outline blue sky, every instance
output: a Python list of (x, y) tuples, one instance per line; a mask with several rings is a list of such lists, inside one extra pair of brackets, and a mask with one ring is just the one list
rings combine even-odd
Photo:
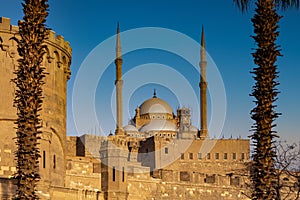
[[(77, 132), (73, 118), (72, 107), (72, 96), (74, 83), (78, 70), (83, 62), (97, 45), (115, 35), (117, 21), (120, 22), (122, 31), (132, 30), (144, 27), (160, 27), (170, 29), (186, 35), (199, 43), (202, 24), (205, 28), (207, 51), (218, 68), (223, 80), (227, 98), (226, 105), (227, 109), (225, 124), (221, 134), (227, 137), (247, 137), (252, 124), (249, 113), (253, 106), (252, 99), (249, 95), (253, 82), (250, 72), (253, 66), (251, 54), (254, 47), (254, 42), (250, 36), (253, 30), (250, 20), (253, 6), (248, 13), (242, 14), (231, 1), (209, 1), (193, 0), (181, 1), (177, 0), (171, 1), (162, 0), (142, 1), (133, 0), (125, 1), (99, 1), (93, 0), (79, 1), (63, 0), (65, 1), (50, 0), (50, 10), (47, 25), (58, 34), (63, 35), (65, 39), (69, 41), (73, 49), (73, 56), (71, 68), (72, 75), (68, 85), (68, 94), (67, 133), (71, 135), (89, 132), (99, 133), (98, 125), (89, 125)], [(300, 59), (300, 25), (300, 11), (289, 10), (284, 13), (284, 17), (280, 23), (280, 37), (278, 42), (281, 46), (283, 57), (279, 58), (278, 64), (280, 73), (280, 92), (277, 111), (283, 114), (277, 121), (280, 136), (291, 141), (299, 141), (299, 134), (298, 127), (300, 110), (299, 105), (300, 100), (299, 89)], [(187, 78), (191, 85), (197, 93), (198, 82), (195, 70), (184, 60), (168, 52), (152, 49), (146, 49), (139, 51), (134, 51), (124, 55), (124, 74), (137, 66), (149, 63), (158, 63), (172, 67)], [(129, 115), (133, 116), (133, 110), (145, 100), (152, 96), (153, 88), (157, 88), (159, 96), (169, 102), (175, 111), (179, 103), (173, 91), (159, 84), (145, 84), (136, 89), (132, 95), (128, 106), (130, 111)], [(114, 87), (114, 67), (113, 62), (107, 69), (99, 82), (95, 96), (95, 108), (97, 115), (105, 116), (108, 110), (102, 110), (101, 106), (108, 102), (110, 106), (112, 91)], [(18, 20), (22, 18), (21, 1), (13, 1), (5, 0), (0, 7), (0, 15), (11, 18), (12, 24), (17, 24)], [(115, 129), (113, 121), (99, 121), (104, 125), (102, 130), (106, 133)], [(123, 49), (130, 43), (122, 38)], [(177, 44), (175, 39), (173, 46), (180, 45), (185, 48), (184, 44)], [(197, 57), (200, 52), (189, 52)], [(194, 115), (193, 122), (197, 126), (197, 119)], [(184, 102), (183, 105), (190, 106), (190, 102)], [(98, 55), (100, 60), (106, 55)], [(219, 134), (210, 133), (212, 137)], [(128, 121), (124, 116), (124, 124)], [(114, 110), (108, 106), (106, 109)]]

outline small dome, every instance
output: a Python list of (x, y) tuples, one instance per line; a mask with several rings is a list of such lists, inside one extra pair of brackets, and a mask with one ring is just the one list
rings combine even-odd
[(123, 130), (126, 132), (138, 132), (138, 130), (135, 126), (131, 125), (127, 125), (123, 127)]
[(147, 100), (141, 104), (140, 109), (140, 114), (143, 115), (143, 114), (156, 113), (172, 114), (173, 112), (173, 111), (170, 105), (165, 101), (155, 96), (154, 97)]
[(190, 126), (190, 132), (198, 132), (198, 128), (194, 126)]
[(151, 122), (145, 125), (140, 128), (140, 132), (159, 131), (177, 131), (177, 128), (175, 124), (166, 120), (152, 120)]

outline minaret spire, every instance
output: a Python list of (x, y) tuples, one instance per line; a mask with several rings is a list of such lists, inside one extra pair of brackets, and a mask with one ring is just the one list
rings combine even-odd
[(116, 48), (116, 57), (115, 61), (116, 69), (116, 78), (115, 82), (116, 90), (116, 128), (115, 134), (118, 135), (124, 135), (123, 127), (123, 123), (122, 116), (123, 116), (122, 109), (122, 88), (123, 84), (122, 75), (122, 62), (123, 64), (121, 47), (120, 34), (120, 27), (118, 22), (117, 29)]
[(204, 30), (204, 26), (202, 24), (202, 29), (201, 42), (201, 47), (205, 48), (203, 49), (205, 50), (206, 49), (205, 38)]
[(122, 51), (121, 47), (120, 34), (120, 26), (118, 21), (117, 28), (117, 34), (116, 49), (116, 59), (118, 59), (118, 58), (122, 59)]
[(200, 85), (199, 83), (200, 90), (200, 122), (201, 120), (200, 129), (200, 138), (205, 138), (210, 136), (208, 136), (207, 121), (207, 89), (206, 72), (206, 68), (207, 64), (206, 59), (206, 48), (204, 32), (204, 26), (202, 26), (201, 46), (200, 53), (200, 69), (201, 73), (200, 78)]

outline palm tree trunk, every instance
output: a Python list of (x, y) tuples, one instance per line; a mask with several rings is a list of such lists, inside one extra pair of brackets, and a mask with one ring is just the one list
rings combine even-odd
[(14, 104), (17, 109), (16, 133), (17, 137), (16, 139), (17, 149), (16, 153), (17, 167), (17, 171), (15, 177), (17, 180), (17, 191), (15, 199), (38, 199), (38, 195), (36, 193), (36, 187), (40, 178), (38, 169), (39, 165), (38, 160), (40, 156), (38, 145), (41, 125), (40, 112), (42, 104), (42, 87), (44, 83), (43, 79), (45, 76), (44, 69), (41, 65), (45, 51), (44, 50), (44, 42), (47, 37), (47, 29), (45, 25), (46, 18), (48, 14), (47, 10), (48, 8), (47, 0), (24, 0), (23, 7), (24, 16), (23, 21), (19, 21), (19, 30), (20, 40), (16, 39), (18, 42), (18, 51), (20, 58), (18, 61), (18, 67), (15, 72), (16, 76), (13, 80), (16, 85)]
[(276, 154), (273, 148), (273, 144), (276, 132), (272, 129), (277, 125), (273, 122), (279, 115), (275, 110), (274, 102), (276, 101), (278, 92), (276, 88), (278, 84), (276, 80), (278, 77), (278, 73), (276, 64), (277, 58), (280, 54), (278, 47), (275, 43), (278, 36), (279, 36), (278, 27), (278, 23), (281, 17), (277, 14), (276, 9), (275, 0), (257, 0), (256, 5), (256, 12), (252, 19), (255, 34), (253, 37), (257, 45), (257, 49), (253, 54), (254, 61), (257, 66), (253, 71), (255, 81), (256, 81), (251, 95), (255, 97), (255, 101), (256, 107), (251, 112), (251, 116), (255, 123), (252, 128), (254, 132), (251, 137), (253, 140), (254, 145), (253, 172), (251, 178), (255, 188), (252, 195), (252, 199), (276, 199), (276, 190), (273, 183), (276, 182), (275, 170), (274, 165), (274, 161)]

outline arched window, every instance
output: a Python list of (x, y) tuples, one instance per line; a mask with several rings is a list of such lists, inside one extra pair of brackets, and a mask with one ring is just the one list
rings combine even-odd
[(55, 63), (56, 63), (59, 68), (60, 66), (60, 57), (58, 52), (56, 51), (54, 51), (54, 53)]

